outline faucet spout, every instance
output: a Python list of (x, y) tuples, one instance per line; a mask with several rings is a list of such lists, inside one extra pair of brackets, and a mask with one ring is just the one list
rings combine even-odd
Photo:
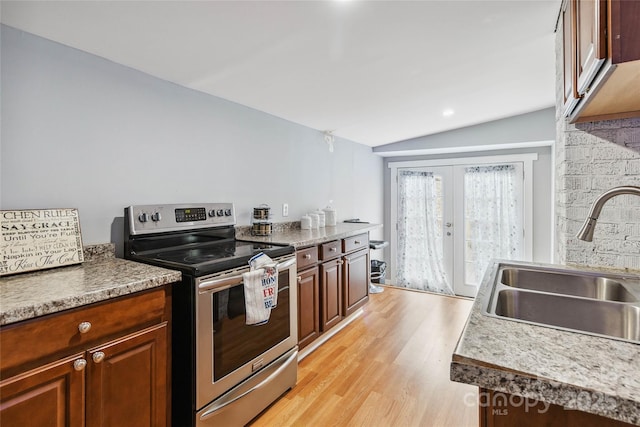
[(592, 204), (590, 210), (584, 223), (576, 237), (581, 240), (591, 242), (593, 238), (593, 235), (597, 221), (603, 207), (608, 200), (616, 196), (626, 194), (640, 196), (640, 187), (632, 186), (619, 186), (608, 190), (601, 194)]

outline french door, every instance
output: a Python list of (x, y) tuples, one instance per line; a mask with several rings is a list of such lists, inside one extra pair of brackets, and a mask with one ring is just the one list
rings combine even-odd
[(474, 297), (486, 269), (493, 259), (531, 260), (531, 240), (524, 231), (530, 233), (531, 187), (525, 178), (531, 171), (531, 159), (526, 157), (523, 161), (499, 158), (484, 158), (458, 159), (459, 164), (421, 166), (419, 162), (403, 162), (392, 165), (392, 222), (397, 225), (391, 231), (391, 281), (393, 285), (442, 293)]

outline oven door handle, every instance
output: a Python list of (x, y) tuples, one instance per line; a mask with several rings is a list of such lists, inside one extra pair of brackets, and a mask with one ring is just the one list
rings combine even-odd
[[(225, 290), (237, 285), (243, 282), (243, 274), (238, 275), (203, 281), (198, 287), (200, 293)], [(292, 267), (296, 262), (296, 258), (292, 258), (275, 265), (278, 272)]]
[(206, 407), (200, 417), (200, 421), (204, 421), (214, 415), (216, 411), (218, 411), (250, 393), (255, 392), (264, 387), (279, 377), (281, 373), (289, 367), (292, 363), (297, 363), (298, 353), (297, 348), (278, 366), (273, 366), (265, 368), (272, 370), (267, 377), (251, 388), (243, 390), (241, 389), (235, 391), (229, 392), (227, 396), (222, 398)]

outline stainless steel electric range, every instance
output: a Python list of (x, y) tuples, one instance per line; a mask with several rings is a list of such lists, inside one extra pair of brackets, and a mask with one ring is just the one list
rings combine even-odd
[[(232, 203), (202, 203), (198, 204), (144, 205), (125, 207), (125, 258), (181, 271), (183, 280), (172, 289), (172, 426), (176, 427), (244, 425), (297, 382), (297, 306), (296, 261), (293, 247), (243, 242), (235, 239), (235, 211)], [(243, 273), (249, 271), (248, 260), (261, 251), (277, 262), (278, 280), (278, 305), (271, 312), (269, 322), (256, 326), (245, 325), (245, 310)]]

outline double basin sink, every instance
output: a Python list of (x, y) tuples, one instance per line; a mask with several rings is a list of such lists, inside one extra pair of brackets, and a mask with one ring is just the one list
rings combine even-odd
[(485, 296), (483, 311), (485, 315), (533, 324), (627, 341), (640, 344), (640, 276), (629, 275), (607, 274), (597, 272), (519, 264), (500, 263), (494, 268), (489, 284), (492, 288)]

